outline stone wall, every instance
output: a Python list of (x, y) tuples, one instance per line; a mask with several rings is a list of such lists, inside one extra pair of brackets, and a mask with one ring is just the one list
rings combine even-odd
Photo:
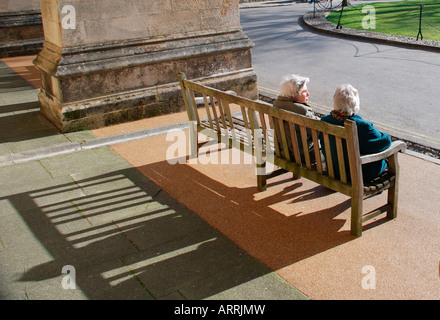
[(30, 11), (39, 11), (40, 9), (40, 1), (38, 0), (1, 0), (0, 3), (0, 12), (2, 13), (9, 12)]
[[(40, 95), (41, 110), (61, 131), (72, 131), (100, 127), (119, 122), (135, 120), (153, 115), (183, 110), (176, 73), (184, 71), (190, 79), (198, 79), (222, 90), (231, 89), (246, 97), (257, 98), (256, 76), (252, 68), (251, 51), (253, 44), (242, 32), (240, 25), (238, 0), (133, 0), (126, 2), (118, 0), (41, 0), (41, 6), (45, 38), (45, 45), (34, 63), (42, 71), (42, 87)], [(64, 6), (73, 6), (75, 13), (75, 29), (63, 27), (63, 20), (67, 15)]]
[(41, 22), (40, 5), (39, 0), (0, 0), (0, 57), (37, 54), (41, 49), (44, 37)]
[[(79, 0), (57, 1), (57, 7), (52, 0), (41, 0), (43, 11), (44, 27), (49, 36), (46, 40), (60, 47), (73, 47), (83, 45), (101, 44), (134, 39), (144, 39), (163, 38), (178, 34), (188, 34), (198, 32), (221, 31), (240, 26), (238, 8), (234, 0), (132, 0), (128, 1), (110, 0), (93, 1), (91, 6), (89, 1)], [(72, 6), (76, 12), (76, 30), (62, 29), (60, 19), (63, 15), (59, 8), (67, 5)]]

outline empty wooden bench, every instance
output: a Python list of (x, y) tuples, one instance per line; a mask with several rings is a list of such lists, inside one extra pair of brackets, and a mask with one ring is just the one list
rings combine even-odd
[[(205, 131), (216, 135), (220, 141), (226, 141), (229, 146), (250, 153), (256, 157), (258, 190), (262, 191), (266, 189), (268, 176), (265, 171), (267, 161), (284, 171), (292, 172), (297, 177), (301, 176), (326, 187), (351, 197), (351, 234), (358, 237), (362, 235), (362, 223), (386, 212), (388, 218), (396, 218), (397, 211), (399, 175), (398, 152), (404, 150), (406, 146), (403, 141), (396, 141), (382, 153), (360, 156), (357, 128), (353, 121), (347, 120), (343, 127), (308, 118), (292, 112), (272, 107), (269, 103), (251, 100), (208, 87), (200, 82), (187, 80), (185, 74), (179, 73), (179, 79), (192, 130), (190, 128), (190, 157), (197, 157), (198, 149), (198, 132)], [(361, 168), (363, 164), (376, 161), (387, 158), (389, 166), (389, 173), (369, 185), (364, 185)], [(375, 210), (363, 215), (363, 202), (367, 197), (380, 193), (388, 188), (387, 203)], [(338, 157), (339, 175), (335, 175), (335, 171), (330, 149), (331, 137), (334, 137)], [(314, 163), (308, 151), (301, 152), (301, 146), (307, 146), (307, 133), (313, 140)], [(326, 164), (321, 160), (319, 135), (323, 136)], [(200, 112), (203, 108), (207, 115), (205, 119), (200, 119)], [(231, 110), (231, 105), (238, 106), (239, 111), (234, 114)], [(280, 128), (287, 128), (284, 130), (274, 130), (276, 122)], [(198, 109), (196, 100), (203, 101)], [(346, 148), (346, 154), (344, 155), (344, 144)], [(286, 130), (291, 133), (286, 135)]]

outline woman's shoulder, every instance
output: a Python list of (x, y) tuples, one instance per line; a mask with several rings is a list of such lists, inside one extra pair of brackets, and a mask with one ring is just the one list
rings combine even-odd
[(274, 101), (273, 106), (275, 107), (290, 111), (301, 114), (307, 114), (307, 112), (312, 112), (312, 108), (306, 104), (304, 104), (297, 102), (292, 99), (287, 97), (280, 96)]
[(322, 118), (321, 116), (321, 121), (322, 121), (333, 124), (342, 125), (343, 125), (343, 122), (339, 121), (332, 116), (331, 113), (326, 115), (325, 114)]
[(292, 103), (292, 101), (288, 98), (282, 96), (278, 96), (276, 100), (273, 102), (273, 106), (279, 108), (284, 108)]
[(365, 121), (360, 115), (356, 114), (355, 114), (351, 117), (350, 118), (350, 119), (358, 122), (365, 122)]
[(360, 116), (360, 115), (356, 114), (350, 118), (351, 120), (355, 121), (358, 127), (360, 126), (364, 126), (369, 127), (373, 126), (372, 122), (364, 119)]

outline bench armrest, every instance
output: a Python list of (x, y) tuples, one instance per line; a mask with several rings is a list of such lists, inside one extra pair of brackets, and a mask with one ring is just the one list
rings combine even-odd
[(387, 158), (392, 155), (400, 151), (402, 151), (403, 152), (406, 148), (406, 144), (402, 141), (394, 141), (389, 148), (379, 153), (372, 154), (366, 155), (360, 157), (361, 163), (362, 164), (370, 163), (373, 162), (381, 160)]

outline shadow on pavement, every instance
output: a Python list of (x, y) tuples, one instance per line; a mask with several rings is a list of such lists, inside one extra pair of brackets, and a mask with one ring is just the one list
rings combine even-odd
[[(2, 197), (0, 203), (6, 200), (29, 230), (29, 237), (35, 239), (53, 259), (24, 270), (16, 270), (17, 282), (38, 283), (52, 279), (57, 286), (50, 287), (55, 297), (67, 295), (61, 284), (62, 268), (67, 265), (74, 266), (76, 274), (76, 284), (88, 299), (204, 299), (249, 282), (266, 274), (271, 271), (257, 262), (193, 213), (167, 195), (133, 168), (102, 174), (71, 174), (73, 181), (35, 189)], [(31, 299), (35, 294), (29, 293)]]

